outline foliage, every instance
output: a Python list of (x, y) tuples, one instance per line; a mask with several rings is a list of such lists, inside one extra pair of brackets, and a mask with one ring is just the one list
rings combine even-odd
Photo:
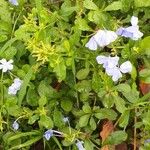
[[(148, 144), (144, 144), (144, 141), (150, 138), (150, 104), (149, 99), (150, 95), (149, 91), (146, 95), (142, 95), (140, 88), (140, 83), (150, 84), (150, 63), (149, 59), (150, 55), (150, 28), (149, 24), (150, 20), (149, 16), (150, 10), (150, 0), (79, 0), (18, 0), (19, 5), (16, 6), (9, 2), (4, 0), (0, 0), (0, 59), (13, 60), (13, 70), (10, 70), (5, 73), (0, 70), (1, 77), (0, 84), (0, 141), (2, 149), (10, 150), (21, 149), (27, 150), (33, 148), (36, 142), (42, 141), (43, 145), (43, 149), (77, 150), (76, 141), (80, 140), (84, 142), (84, 146), (86, 150), (92, 150), (99, 149), (106, 145), (117, 145), (124, 141), (128, 144), (132, 143), (133, 139), (139, 138), (141, 149), (146, 150)], [(89, 39), (100, 29), (115, 31), (122, 26), (126, 27), (130, 25), (130, 18), (136, 15), (139, 19), (139, 25), (140, 31), (145, 35), (140, 39), (135, 41), (131, 39), (120, 37), (112, 43), (103, 48), (99, 47), (97, 51), (92, 51), (85, 47)], [(123, 76), (118, 82), (113, 82), (111, 78), (105, 72), (101, 64), (97, 63), (96, 59), (97, 55), (116, 56), (120, 57), (120, 64), (128, 60), (132, 63), (132, 72)], [(112, 120), (117, 131), (111, 133), (105, 141), (101, 142), (99, 135), (102, 123), (106, 120)], [(8, 89), (16, 77), (23, 81), (20, 89), (16, 95), (8, 95)], [(43, 135), (47, 129), (54, 129), (62, 133), (64, 133), (57, 137), (53, 136), (48, 142)], [(19, 125), (19, 129), (15, 131), (12, 125), (15, 120)], [(64, 122), (64, 117), (68, 117), (70, 121)], [(134, 131), (138, 129), (135, 137)]]

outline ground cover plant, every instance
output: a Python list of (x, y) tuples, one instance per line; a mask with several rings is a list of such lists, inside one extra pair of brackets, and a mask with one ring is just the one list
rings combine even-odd
[(19, 149), (24, 150), (101, 150), (120, 150), (124, 149), (131, 150), (150, 150), (150, 41), (150, 0), (7, 0), (0, 0), (0, 106), (0, 149), (7, 150), (15, 150)]

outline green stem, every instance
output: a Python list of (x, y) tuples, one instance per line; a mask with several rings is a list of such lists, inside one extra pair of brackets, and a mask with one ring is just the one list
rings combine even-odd
[(11, 35), (11, 40), (12, 38), (13, 37), (16, 25), (22, 12), (23, 11), (21, 11), (15, 21), (13, 27)]
[(35, 0), (35, 2), (38, 14), (39, 21), (41, 24), (41, 14), (40, 16), (42, 9), (42, 0)]
[(148, 93), (138, 100), (141, 102), (142, 102), (148, 99), (149, 97), (150, 99), (150, 92)]
[(1, 78), (1, 98), (0, 105), (2, 108), (3, 104), (3, 93), (4, 95), (3, 88), (3, 73), (2, 71)]

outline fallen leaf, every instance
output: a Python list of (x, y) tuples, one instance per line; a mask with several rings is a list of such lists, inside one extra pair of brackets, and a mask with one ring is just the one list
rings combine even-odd
[[(140, 90), (142, 93), (144, 95), (150, 92), (150, 84), (143, 82), (145, 81), (140, 80), (139, 83)], [(138, 70), (140, 71), (146, 68), (144, 66), (140, 66)]]
[(123, 143), (120, 144), (115, 146), (115, 150), (127, 150), (127, 144), (123, 142)]
[(139, 86), (142, 93), (144, 95), (150, 92), (150, 84), (145, 83), (142, 81), (140, 81)]
[[(102, 139), (102, 144), (108, 136), (114, 131), (114, 127), (112, 121), (108, 120), (107, 122), (103, 124), (102, 131), (101, 130), (100, 135)], [(115, 146), (105, 145), (107, 146), (102, 147), (102, 149), (100, 150), (115, 150)]]

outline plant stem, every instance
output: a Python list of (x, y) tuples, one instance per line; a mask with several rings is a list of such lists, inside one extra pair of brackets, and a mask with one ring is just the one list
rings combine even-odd
[(4, 95), (3, 90), (3, 73), (2, 71), (1, 78), (1, 96), (0, 105), (2, 109), (3, 103), (3, 93)]
[[(134, 126), (134, 148), (133, 150), (136, 150), (136, 144), (137, 146), (136, 137), (137, 131), (136, 130), (136, 126)], [(137, 112), (137, 108), (135, 108), (135, 114), (134, 121), (134, 125), (136, 124), (137, 120), (136, 114)]]
[[(22, 12), (23, 11), (21, 11), (15, 21), (13, 27), (11, 35), (11, 40), (13, 37), (16, 25)], [(15, 16), (15, 15), (14, 14), (14, 16)]]

